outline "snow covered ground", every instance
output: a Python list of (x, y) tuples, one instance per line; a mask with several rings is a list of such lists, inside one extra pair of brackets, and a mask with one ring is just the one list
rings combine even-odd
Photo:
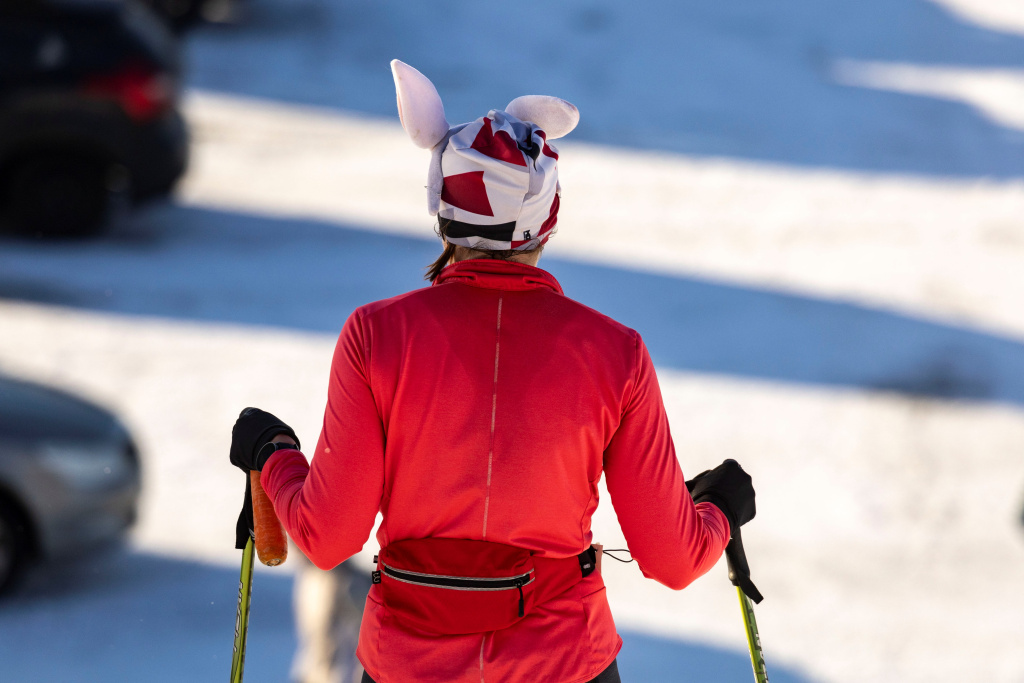
[[(421, 4), (252, 0), (245, 25), (201, 30), (189, 43), (192, 74), (186, 109), (195, 137), (194, 162), (176, 203), (133, 216), (100, 240), (62, 245), (0, 241), (0, 371), (68, 387), (117, 410), (141, 441), (146, 492), (131, 552), (51, 569), (0, 610), (0, 660), (16, 680), (218, 680), (226, 674), (238, 555), (230, 546), (241, 477), (225, 461), (230, 425), (241, 406), (259, 404), (285, 417), (308, 440), (319, 431), (332, 340), (352, 307), (422, 285), (419, 274), (437, 251), (421, 191), (427, 158), (408, 143), (396, 121), (387, 59), (401, 57), (435, 79), (453, 121), (463, 121), (527, 92), (557, 93), (579, 104), (584, 122), (560, 148), (564, 198), (559, 231), (543, 261), (571, 295), (639, 329), (655, 358), (684, 472), (693, 473), (734, 456), (754, 474), (759, 510), (745, 538), (756, 581), (767, 599), (756, 610), (773, 681), (1024, 681), (1024, 534), (1020, 524), (1024, 493), (1024, 137), (1024, 21), (991, 0), (734, 3), (675, 2), (522, 4), (514, 27), (500, 8), (451, 0), (440, 8)], [(740, 617), (723, 565), (681, 594), (644, 581), (634, 567), (606, 562), (605, 573), (616, 618), (627, 631), (621, 666), (626, 680), (749, 680)], [(249, 667), (252, 680), (282, 680), (293, 648), (288, 570), (257, 574)], [(623, 542), (606, 503), (595, 518), (595, 533), (609, 546)], [(500, 35), (524, 46), (524, 62), (512, 71), (493, 44)], [(444, 16), (463, 31), (439, 39)]]

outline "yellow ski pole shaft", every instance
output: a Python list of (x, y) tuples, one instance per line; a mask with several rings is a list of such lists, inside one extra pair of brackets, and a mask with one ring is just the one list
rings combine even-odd
[(231, 683), (241, 683), (243, 679), (245, 652), (251, 597), (252, 579), (254, 563), (254, 539), (250, 536), (243, 551), (241, 566), (233, 652), (231, 671)]
[(736, 587), (743, 615), (744, 623), (754, 676), (757, 683), (769, 683), (753, 609), (753, 604), (740, 587)]
[(756, 683), (768, 683), (768, 678), (753, 608), (753, 603), (760, 603), (763, 597), (752, 582), (739, 528), (737, 528), (726, 550), (730, 581), (736, 586), (739, 598), (753, 671)]

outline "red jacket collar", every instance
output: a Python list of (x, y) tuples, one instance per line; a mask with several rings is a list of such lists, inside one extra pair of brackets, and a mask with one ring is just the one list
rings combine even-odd
[(484, 288), (518, 291), (542, 288), (547, 288), (559, 294), (563, 294), (562, 288), (554, 277), (546, 271), (536, 267), (511, 261), (496, 259), (469, 259), (452, 264), (444, 268), (435, 281), (434, 286), (452, 282), (456, 282)]

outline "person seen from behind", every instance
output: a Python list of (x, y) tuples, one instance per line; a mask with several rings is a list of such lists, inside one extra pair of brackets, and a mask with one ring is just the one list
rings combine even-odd
[(299, 450), (295, 432), (272, 414), (253, 408), (244, 410), (233, 429), (232, 462), (244, 470), (261, 470), (261, 481), (290, 537), (319, 568), (330, 569), (360, 551), (380, 511), (383, 519), (376, 536), (381, 548), (360, 627), (357, 655), (364, 668), (363, 683), (415, 681), (608, 683), (620, 681), (615, 659), (621, 647), (597, 564), (590, 528), (602, 475), (630, 551), (643, 575), (680, 591), (716, 564), (733, 533), (756, 513), (751, 478), (732, 459), (686, 483), (677, 458), (652, 361), (639, 333), (565, 296), (554, 276), (536, 266), (545, 244), (555, 232), (560, 199), (555, 140), (573, 130), (579, 117), (576, 107), (556, 97), (526, 96), (467, 124), (449, 126), (437, 90), (423, 74), (396, 60), (392, 64), (401, 123), (416, 145), (433, 151), (428, 174), (428, 209), (437, 219), (445, 250), (427, 272), (431, 286), (357, 308), (344, 324), (333, 358), (323, 428), (310, 465)]

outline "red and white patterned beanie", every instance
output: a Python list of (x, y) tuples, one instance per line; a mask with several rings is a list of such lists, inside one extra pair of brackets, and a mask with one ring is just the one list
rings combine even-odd
[(417, 146), (432, 150), (432, 157), (428, 175), (428, 212), (450, 221), (445, 229), (445, 239), (453, 244), (481, 250), (530, 250), (544, 244), (556, 229), (560, 190), (557, 175), (558, 152), (548, 141), (564, 136), (577, 125), (579, 118), (577, 107), (559, 98), (546, 96), (527, 96), (516, 98), (503, 110), (492, 110), (485, 117), (450, 128), (444, 115), (443, 104), (432, 83), (417, 70), (395, 59), (391, 65), (396, 86), (399, 114), (404, 128)]

